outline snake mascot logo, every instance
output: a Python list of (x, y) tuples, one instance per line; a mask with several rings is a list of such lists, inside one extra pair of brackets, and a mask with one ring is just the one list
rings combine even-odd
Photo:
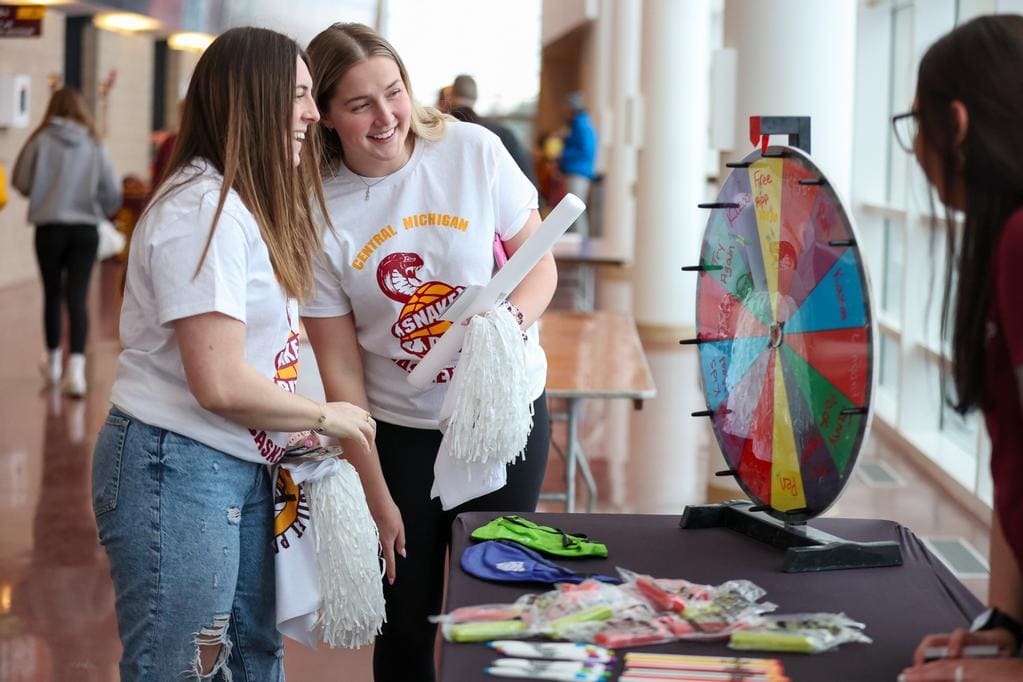
[(454, 287), (439, 281), (421, 281), (420, 272), (424, 266), (424, 260), (416, 253), (393, 253), (382, 260), (377, 270), (377, 281), (384, 294), (403, 305), (397, 321), (391, 328), (392, 334), (398, 339), (403, 350), (420, 358), (426, 355), (439, 338), (450, 326), (452, 322), (439, 320), (445, 310), (465, 288), (461, 286)]

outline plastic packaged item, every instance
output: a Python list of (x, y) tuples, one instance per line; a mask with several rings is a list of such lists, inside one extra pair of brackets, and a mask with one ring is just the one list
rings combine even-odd
[(676, 639), (672, 632), (657, 621), (646, 622), (640, 621), (622, 621), (611, 624), (595, 633), (594, 641), (600, 645), (617, 649), (668, 642)]
[(572, 627), (584, 623), (599, 621), (605, 621), (613, 617), (614, 612), (610, 606), (604, 605), (595, 605), (566, 615), (548, 622), (544, 630), (548, 635), (558, 638), (572, 639), (567, 636)]
[(556, 590), (521, 600), (528, 602), (523, 612), (523, 618), (531, 631), (548, 637), (585, 642), (595, 642), (594, 635), (612, 618), (627, 618), (631, 615), (647, 618), (652, 615), (648, 608), (629, 594), (613, 585), (607, 585), (591, 580), (578, 585), (560, 584)]
[(647, 576), (637, 576), (634, 584), (643, 597), (656, 609), (660, 611), (673, 611), (681, 613), (685, 610), (686, 602), (679, 594), (661, 588), (654, 579)]
[(496, 639), (530, 636), (524, 623), (520, 620), (504, 620), (497, 621), (471, 622), (445, 625), (442, 629), (445, 639), (456, 642), (481, 642)]
[(818, 653), (830, 650), (846, 643), (872, 643), (871, 639), (862, 632), (864, 625), (850, 619), (843, 614), (821, 613), (765, 616), (751, 629), (731, 633), (729, 648), (741, 650), (771, 651), (797, 653)]
[(522, 612), (522, 607), (516, 604), (490, 604), (486, 605), (470, 606), (457, 608), (447, 614), (439, 616), (431, 616), (430, 621), (436, 623), (455, 623), (512, 620), (519, 618)]
[(667, 627), (675, 639), (718, 639), (727, 637), (731, 632), (749, 627), (761, 615), (775, 610), (776, 604), (758, 601), (767, 594), (762, 588), (747, 580), (728, 581), (717, 586), (696, 584), (683, 579), (656, 578), (619, 568), (618, 572), (623, 579), (623, 589), (634, 594), (654, 611), (662, 626)]

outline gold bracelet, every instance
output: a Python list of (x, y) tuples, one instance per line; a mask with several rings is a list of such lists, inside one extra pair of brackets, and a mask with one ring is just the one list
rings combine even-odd
[(320, 415), (317, 421), (317, 425), (313, 427), (312, 431), (318, 434), (322, 434), (326, 431), (327, 417), (325, 413)]

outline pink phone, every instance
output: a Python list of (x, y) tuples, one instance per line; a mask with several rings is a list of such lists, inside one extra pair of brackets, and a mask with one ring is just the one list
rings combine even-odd
[(508, 257), (499, 235), (495, 234), (493, 245), (493, 249), (495, 264), (497, 270), (501, 269), (507, 261)]

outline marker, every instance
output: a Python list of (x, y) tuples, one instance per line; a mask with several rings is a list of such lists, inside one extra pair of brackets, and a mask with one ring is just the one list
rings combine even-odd
[(625, 655), (626, 667), (649, 664), (656, 664), (660, 667), (665, 667), (671, 665), (700, 667), (710, 669), (734, 669), (738, 667), (746, 669), (767, 670), (781, 669), (781, 661), (777, 659), (734, 657), (722, 657), (679, 655), (636, 652), (630, 652)]
[[(997, 657), (999, 654), (999, 648), (995, 645), (970, 645), (962, 648), (962, 657), (966, 658), (977, 657)], [(948, 658), (948, 647), (944, 646), (935, 646), (924, 649), (924, 661), (930, 661)]]
[(495, 667), (502, 667), (536, 672), (585, 673), (602, 674), (606, 672), (609, 667), (603, 664), (579, 661), (552, 661), (535, 659), (513, 658), (500, 658), (493, 661), (491, 665)]
[(788, 682), (779, 659), (761, 659), (661, 654), (635, 652), (626, 654), (625, 658), (626, 670), (619, 682), (635, 682), (649, 680), (672, 680), (680, 682), (698, 682), (718, 680), (733, 682)]
[(662, 674), (650, 674), (646, 672), (640, 672), (626, 671), (616, 682), (658, 682), (662, 681), (679, 682), (791, 682), (790, 678), (782, 676), (737, 676), (732, 673), (725, 672), (715, 673), (694, 673), (690, 674), (677, 672)]
[(549, 672), (535, 672), (506, 667), (489, 667), (484, 669), (487, 674), (496, 677), (537, 680), (547, 680), (555, 682), (602, 682), (605, 678), (606, 674), (571, 673)]
[(531, 642), (512, 640), (498, 640), (489, 642), (489, 646), (505, 656), (540, 659), (552, 659), (572, 661), (588, 661), (600, 663), (606, 663), (616, 659), (612, 650), (597, 646), (584, 643), (553, 643)]

